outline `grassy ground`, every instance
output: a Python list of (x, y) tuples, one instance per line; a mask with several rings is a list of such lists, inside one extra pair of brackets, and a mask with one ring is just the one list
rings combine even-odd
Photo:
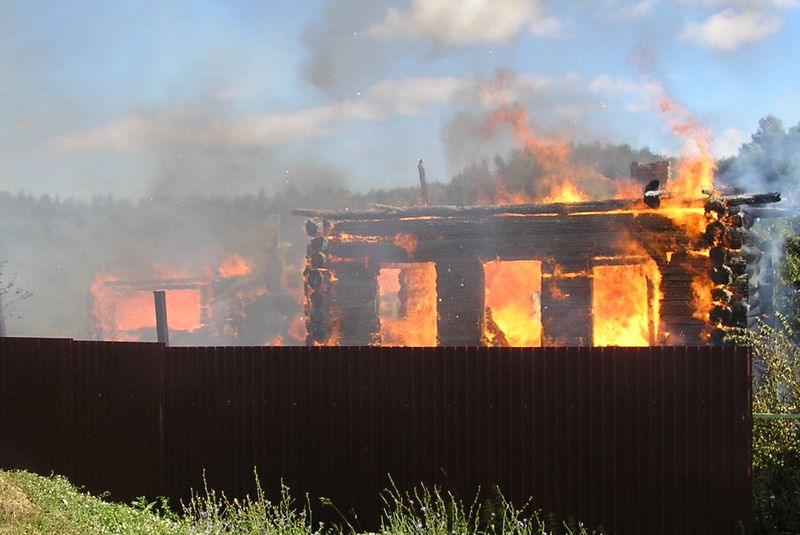
[[(286, 489), (274, 504), (260, 492), (253, 500), (230, 500), (210, 490), (191, 501), (180, 514), (170, 513), (164, 514), (162, 509), (144, 502), (129, 506), (111, 503), (79, 491), (62, 477), (43, 477), (23, 471), (0, 471), (0, 535), (187, 534), (247, 534), (300, 535), (357, 533), (345, 520), (341, 525), (324, 525), (313, 520), (308, 505), (297, 506)], [(457, 535), (506, 533), (523, 535), (558, 534), (589, 535), (580, 525), (570, 528), (564, 523), (544, 520), (539, 512), (526, 509), (517, 510), (500, 495), (490, 503), (465, 504), (437, 489), (418, 488), (410, 493), (401, 493), (395, 489), (384, 494), (384, 517), (380, 535), (412, 533), (417, 534)]]
[(80, 492), (65, 479), (59, 477), (47, 478), (21, 471), (0, 472), (0, 535), (47, 535), (120, 534), (169, 534), (186, 533), (185, 523), (155, 515), (150, 511), (118, 504), (108, 503), (99, 498)]

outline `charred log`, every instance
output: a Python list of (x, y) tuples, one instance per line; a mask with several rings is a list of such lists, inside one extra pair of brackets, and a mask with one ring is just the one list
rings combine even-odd
[(307, 250), (308, 255), (309, 254), (322, 251), (327, 248), (328, 243), (327, 239), (323, 236), (318, 236), (310, 240)]
[(728, 208), (726, 204), (719, 199), (709, 199), (706, 203), (704, 207), (705, 212), (715, 214), (716, 219), (720, 219), (728, 215)]
[(491, 335), (491, 339), (487, 340), (483, 340), (483, 345), (491, 347), (509, 347), (509, 344), (504, 333), (494, 320), (491, 308), (487, 306), (485, 314), (485, 329)]
[[(588, 276), (559, 277), (553, 265), (544, 264), (541, 294), (542, 345), (570, 345), (583, 346), (592, 344), (592, 279)], [(574, 273), (587, 269), (585, 265), (569, 266), (564, 261), (561, 266)]]
[(731, 269), (725, 265), (719, 267), (715, 267), (710, 271), (709, 275), (711, 279), (714, 284), (723, 285), (728, 285), (732, 283), (733, 279), (733, 273)]
[(305, 229), (308, 236), (313, 237), (319, 236), (323, 231), (323, 226), (321, 221), (317, 219), (310, 219), (306, 221)]
[(330, 265), (336, 279), (332, 286), (332, 297), (335, 307), (341, 345), (372, 345), (378, 342), (380, 337), (377, 268), (364, 261), (339, 261)]
[(704, 235), (708, 243), (713, 246), (721, 243), (727, 231), (726, 226), (722, 222), (718, 221), (714, 221), (707, 226), (705, 230)]
[(733, 206), (750, 205), (760, 205), (781, 202), (781, 194), (778, 192), (770, 192), (766, 193), (746, 194), (723, 195), (718, 198), (726, 203), (729, 207)]
[(309, 263), (312, 268), (317, 270), (325, 268), (327, 259), (325, 254), (321, 251), (317, 251), (309, 255)]
[(720, 245), (712, 247), (709, 251), (709, 256), (712, 263), (715, 267), (719, 267), (723, 265), (727, 258), (727, 253), (725, 248)]
[(713, 288), (711, 291), (711, 297), (713, 301), (723, 304), (728, 304), (731, 300), (732, 296), (732, 292), (724, 288)]

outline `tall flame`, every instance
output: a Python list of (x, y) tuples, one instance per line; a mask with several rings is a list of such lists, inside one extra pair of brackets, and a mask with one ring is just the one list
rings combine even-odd
[(672, 100), (662, 93), (659, 97), (659, 111), (670, 127), (674, 135), (684, 140), (684, 151), (676, 173), (676, 177), (670, 183), (668, 187), (673, 194), (684, 197), (695, 198), (701, 195), (703, 190), (713, 190), (713, 177), (716, 166), (715, 160), (710, 150), (711, 131), (699, 122), (691, 112)]
[[(676, 197), (697, 198), (703, 194), (703, 190), (714, 191), (714, 175), (716, 168), (716, 162), (710, 150), (711, 130), (703, 125), (691, 112), (669, 98), (662, 90), (659, 99), (659, 111), (671, 129), (673, 134), (684, 141), (683, 154), (678, 166), (675, 178), (668, 183), (667, 187)], [(711, 293), (713, 285), (705, 269), (694, 269), (692, 275), (693, 317), (707, 322), (709, 318), (708, 313), (711, 307)], [(670, 208), (668, 201), (664, 214), (696, 236), (703, 233), (708, 223), (707, 215), (702, 208)], [(708, 250), (689, 251), (690, 254), (707, 256)]]
[(503, 125), (510, 126), (512, 136), (517, 143), (534, 158), (544, 174), (535, 182), (527, 185), (527, 193), (508, 193), (504, 183), (500, 180), (493, 195), (493, 201), (499, 204), (534, 202), (554, 203), (559, 202), (578, 202), (598, 198), (621, 197), (628, 196), (633, 190), (631, 181), (619, 180), (612, 180), (585, 166), (576, 165), (572, 160), (572, 146), (567, 136), (548, 137), (537, 134), (531, 125), (528, 112), (519, 105), (501, 107), (490, 114), (488, 120), (488, 131), (491, 136)]

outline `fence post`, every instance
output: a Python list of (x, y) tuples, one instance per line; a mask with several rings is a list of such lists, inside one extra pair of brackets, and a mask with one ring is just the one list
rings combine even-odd
[(167, 317), (166, 300), (166, 292), (163, 290), (156, 290), (154, 294), (155, 310), (156, 320), (157, 338), (158, 342), (167, 346), (169, 345), (169, 333)]
[(6, 337), (6, 329), (4, 317), (4, 312), (2, 300), (2, 294), (0, 294), (0, 338), (2, 338)]
[(160, 494), (163, 496), (172, 496), (172, 490), (169, 472), (169, 464), (168, 459), (169, 449), (167, 441), (167, 422), (168, 413), (166, 399), (167, 381), (167, 364), (166, 359), (170, 350), (167, 345), (157, 347), (155, 364), (156, 379), (158, 386), (159, 426), (159, 464), (157, 468), (159, 472), (159, 477), (161, 489)]

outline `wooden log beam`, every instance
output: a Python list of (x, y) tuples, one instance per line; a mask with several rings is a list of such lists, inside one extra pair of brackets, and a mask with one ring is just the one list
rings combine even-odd
[(331, 262), (330, 267), (336, 281), (332, 283), (333, 307), (339, 330), (339, 345), (370, 345), (377, 342), (380, 334), (378, 300), (377, 268), (365, 261)]
[[(504, 214), (527, 215), (564, 214), (593, 212), (605, 212), (619, 210), (637, 210), (648, 209), (643, 199), (616, 199), (570, 203), (531, 204), (464, 206), (452, 206), (394, 207), (384, 206), (377, 210), (357, 211), (342, 211), (299, 208), (292, 210), (292, 215), (316, 218), (326, 218), (337, 221), (397, 219), (425, 217), (452, 217), (465, 218)], [(717, 198), (729, 206), (752, 205), (761, 205), (779, 202), (781, 198), (780, 192), (767, 192), (764, 193), (721, 195)], [(683, 199), (672, 198), (668, 206), (704, 206), (709, 198)], [(668, 197), (672, 195), (665, 190), (656, 191), (657, 197)]]
[(781, 199), (781, 194), (778, 192), (769, 192), (765, 193), (745, 194), (727, 195), (723, 195), (718, 198), (729, 206), (752, 205), (761, 205), (779, 202)]
[(425, 217), (462, 217), (466, 218), (500, 214), (535, 215), (556, 214), (567, 214), (575, 212), (603, 212), (613, 210), (636, 209), (645, 209), (646, 207), (641, 199), (613, 199), (602, 201), (591, 201), (574, 203), (528, 204), (505, 205), (455, 206), (446, 205), (423, 207), (385, 207), (379, 210), (357, 211), (336, 211), (300, 208), (292, 210), (292, 215), (308, 217), (323, 217), (338, 221), (397, 219)]

